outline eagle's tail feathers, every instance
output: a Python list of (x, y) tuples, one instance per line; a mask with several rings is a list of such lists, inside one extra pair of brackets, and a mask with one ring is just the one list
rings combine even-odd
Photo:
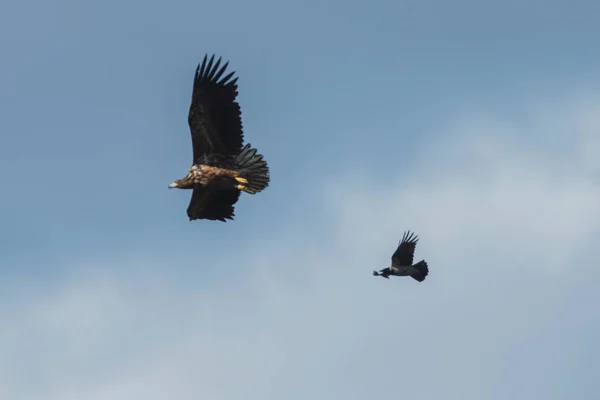
[(250, 194), (255, 194), (265, 189), (270, 184), (270, 172), (267, 164), (262, 155), (257, 154), (257, 149), (251, 148), (251, 146), (248, 142), (244, 147), (240, 153), (235, 159), (235, 164), (239, 174), (243, 178), (247, 180), (242, 190)]

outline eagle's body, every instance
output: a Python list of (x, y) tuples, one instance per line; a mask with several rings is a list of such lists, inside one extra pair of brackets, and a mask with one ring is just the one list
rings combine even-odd
[(418, 241), (418, 237), (409, 231), (404, 233), (403, 237), (392, 257), (390, 267), (380, 270), (379, 272), (373, 271), (373, 276), (381, 276), (388, 279), (390, 275), (395, 276), (410, 276), (421, 283), (425, 279), (429, 272), (427, 263), (423, 260), (413, 265), (414, 252)]
[(186, 177), (180, 180), (176, 181), (175, 187), (183, 189), (193, 189), (195, 184), (207, 185), (217, 178), (230, 178), (235, 179), (240, 177), (239, 173), (233, 169), (223, 168), (209, 165), (197, 164), (191, 165), (191, 167), (189, 172)]
[(269, 169), (262, 156), (248, 144), (242, 147), (243, 135), (240, 107), (236, 100), (237, 94), (237, 78), (232, 79), (234, 71), (221, 78), (227, 67), (227, 62), (219, 69), (221, 58), (214, 63), (214, 55), (209, 59), (206, 54), (201, 65), (197, 66), (188, 118), (193, 148), (193, 161), (187, 176), (170, 184), (169, 188), (192, 189), (192, 196), (186, 213), (190, 220), (204, 219), (225, 221), (234, 217), (234, 204), (238, 201), (241, 191), (251, 194), (255, 194), (265, 189), (270, 181)]

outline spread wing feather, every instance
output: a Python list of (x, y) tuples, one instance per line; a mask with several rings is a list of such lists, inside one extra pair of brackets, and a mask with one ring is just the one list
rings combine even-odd
[(216, 184), (203, 185), (199, 184), (194, 187), (189, 205), (187, 209), (187, 214), (190, 220), (200, 219), (217, 220), (226, 222), (226, 219), (233, 220), (234, 215), (234, 205), (238, 200), (240, 196), (240, 191), (233, 189), (226, 189), (218, 188)]
[(392, 261), (392, 266), (412, 266), (413, 262), (414, 252), (418, 241), (418, 237), (413, 233), (409, 231), (404, 233), (403, 237), (398, 246), (391, 259)]
[(217, 154), (227, 157), (235, 156), (241, 151), (243, 140), (243, 132), (240, 107), (236, 100), (237, 94), (237, 78), (231, 79), (235, 73), (235, 70), (223, 76), (228, 66), (228, 61), (221, 68), (221, 57), (214, 63), (215, 55), (213, 54), (209, 60), (206, 54), (202, 62), (197, 66), (194, 79), (192, 98), (188, 115), (188, 119), (192, 140), (194, 163), (209, 154)]

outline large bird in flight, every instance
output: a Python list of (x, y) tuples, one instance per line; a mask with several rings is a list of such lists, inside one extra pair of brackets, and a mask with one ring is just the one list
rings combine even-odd
[(378, 272), (373, 270), (373, 275), (382, 277), (388, 279), (390, 275), (397, 276), (410, 276), (420, 282), (424, 281), (429, 272), (427, 261), (422, 260), (413, 265), (414, 252), (418, 241), (418, 237), (409, 231), (404, 233), (403, 237), (391, 259), (391, 266), (381, 270)]
[(243, 134), (240, 105), (237, 101), (237, 77), (232, 79), (235, 71), (223, 76), (229, 63), (225, 63), (220, 69), (221, 57), (216, 62), (214, 53), (209, 60), (206, 54), (201, 64), (197, 66), (194, 79), (191, 104), (189, 109), (188, 120), (192, 139), (193, 157), (191, 168), (185, 177), (170, 183), (169, 188), (192, 189), (192, 196), (186, 212), (190, 220), (203, 219), (225, 221), (234, 217), (234, 205), (238, 200), (242, 191), (253, 195), (262, 191), (269, 185), (270, 175), (267, 163), (249, 143), (243, 146)]

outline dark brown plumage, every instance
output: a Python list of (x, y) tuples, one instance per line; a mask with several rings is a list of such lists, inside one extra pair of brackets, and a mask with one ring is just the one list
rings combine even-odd
[(242, 190), (250, 194), (255, 194), (265, 189), (270, 183), (270, 172), (266, 162), (249, 143), (243, 146), (243, 133), (240, 107), (237, 101), (237, 77), (233, 79), (234, 71), (224, 75), (229, 62), (221, 66), (221, 57), (216, 62), (213, 54), (209, 60), (206, 54), (202, 63), (196, 70), (188, 119), (192, 139), (193, 157), (192, 165), (187, 176), (171, 183), (170, 188), (192, 189), (192, 194), (187, 213), (190, 220), (204, 219), (225, 221), (234, 217), (234, 205), (239, 199)]

